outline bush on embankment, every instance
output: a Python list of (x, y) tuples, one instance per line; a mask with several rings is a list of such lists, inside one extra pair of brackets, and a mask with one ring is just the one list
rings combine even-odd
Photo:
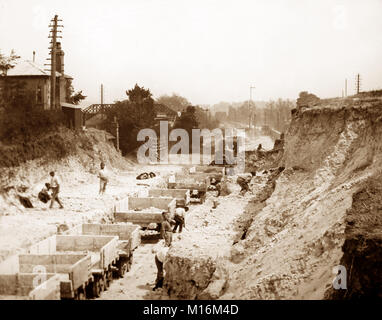
[[(2, 111), (0, 115), (0, 168), (11, 167), (17, 166), (27, 161), (36, 159), (45, 158), (52, 160), (57, 160), (72, 154), (75, 150), (75, 144), (69, 139), (62, 135), (62, 132), (72, 132), (68, 135), (75, 135), (75, 133), (63, 127), (64, 116), (61, 111), (48, 111), (37, 108), (22, 107), (15, 109), (7, 109)], [(80, 139), (84, 140), (82, 144), (86, 147), (91, 148), (91, 143), (85, 136)]]

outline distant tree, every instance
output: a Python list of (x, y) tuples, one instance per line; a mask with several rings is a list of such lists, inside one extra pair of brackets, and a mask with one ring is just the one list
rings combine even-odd
[(75, 93), (74, 90), (71, 79), (67, 79), (69, 80), (66, 83), (66, 92), (67, 102), (72, 104), (77, 105), (83, 100), (87, 97), (82, 94), (82, 90)]
[(136, 84), (134, 88), (126, 91), (128, 99), (117, 102), (114, 108), (108, 110), (106, 114), (107, 118), (104, 125), (106, 130), (115, 135), (114, 128), (114, 118), (117, 118), (119, 125), (120, 147), (124, 155), (125, 154), (136, 149), (141, 143), (137, 141), (137, 135), (139, 131), (144, 128), (153, 128), (155, 115), (154, 108), (154, 102), (150, 90), (139, 86)]
[(174, 93), (171, 96), (167, 95), (163, 95), (159, 97), (156, 101), (161, 104), (163, 104), (177, 112), (180, 111), (180, 112), (185, 110), (191, 103), (185, 98), (181, 96)]
[(292, 101), (279, 98), (277, 101), (270, 100), (270, 101), (266, 103), (265, 108), (261, 111), (263, 111), (263, 115), (261, 121), (261, 125), (267, 125), (274, 129), (281, 132), (285, 131), (291, 118), (291, 111), (294, 107), (294, 103)]
[(75, 93), (71, 96), (69, 98), (69, 103), (71, 103), (75, 105), (77, 105), (83, 100), (87, 97), (82, 94), (82, 90), (80, 91), (79, 91)]
[(228, 102), (223, 102), (223, 101), (213, 105), (211, 108), (212, 111), (213, 109), (215, 113), (218, 112), (225, 112), (227, 113), (230, 106), (232, 106), (232, 103)]
[(195, 109), (195, 116), (198, 123), (198, 128), (203, 129), (214, 129), (218, 127), (219, 127), (219, 122), (216, 118), (216, 117), (212, 115), (209, 109), (205, 109), (198, 106), (196, 106)]
[(0, 53), (0, 84), (2, 88), (0, 98), (0, 107), (7, 108), (13, 108), (22, 103), (26, 103), (27, 99), (26, 95), (30, 95), (25, 92), (25, 83), (21, 82), (10, 81), (7, 75), (8, 71), (16, 65), (17, 61), (20, 57), (15, 54), (13, 49), (8, 57)]
[(225, 112), (219, 111), (215, 113), (215, 116), (218, 121), (226, 121), (227, 119), (227, 113)]
[(153, 123), (155, 117), (154, 106), (154, 101), (151, 93), (149, 89), (144, 89), (144, 87), (140, 87), (136, 84), (134, 88), (130, 90), (126, 91), (128, 97), (128, 101), (130, 106), (131, 117), (136, 123), (136, 127), (150, 127)]
[(187, 105), (186, 111), (181, 113), (181, 115), (177, 120), (174, 125), (174, 128), (182, 128), (186, 130), (190, 135), (190, 137), (192, 133), (192, 129), (198, 128), (199, 124), (199, 123), (196, 116), (196, 108), (193, 106), (189, 105), (188, 107)]
[(14, 67), (17, 61), (20, 57), (21, 56), (16, 55), (15, 51), (12, 48), (10, 55), (8, 56), (6, 56), (0, 53), (0, 66), (1, 76), (6, 76), (8, 71), (9, 70)]
[(237, 121), (237, 112), (235, 108), (231, 106), (230, 105), (228, 112), (228, 120), (233, 121)]
[[(199, 126), (199, 124), (196, 113), (196, 107), (195, 107), (191, 105), (187, 106), (186, 110), (182, 112), (181, 113), (180, 117), (177, 118), (174, 125), (174, 129), (183, 129), (187, 131), (189, 137), (191, 138), (192, 136), (192, 129), (197, 129)], [(189, 144), (189, 150), (191, 153), (192, 149), (192, 144), (190, 139)]]

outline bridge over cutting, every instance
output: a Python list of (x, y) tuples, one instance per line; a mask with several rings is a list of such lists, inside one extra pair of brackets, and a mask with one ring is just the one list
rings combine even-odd
[(83, 111), (85, 121), (90, 119), (96, 115), (99, 114), (104, 114), (106, 111), (107, 110), (112, 108), (115, 107), (115, 104), (93, 104), (88, 107), (82, 110), (82, 113)]

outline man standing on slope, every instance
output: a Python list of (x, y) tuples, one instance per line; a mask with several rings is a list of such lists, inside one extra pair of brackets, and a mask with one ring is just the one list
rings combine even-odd
[(99, 195), (104, 194), (105, 190), (106, 190), (106, 186), (108, 182), (108, 180), (107, 176), (104, 162), (101, 162), (100, 166), (101, 168), (99, 172), (98, 176), (100, 180), (100, 184)]
[(52, 195), (50, 207), (51, 209), (53, 206), (55, 200), (60, 206), (60, 210), (64, 208), (61, 202), (58, 197), (59, 192), (60, 188), (60, 182), (57, 176), (55, 176), (55, 172), (53, 171), (50, 172), (51, 180), (50, 185), (50, 189), (52, 189)]

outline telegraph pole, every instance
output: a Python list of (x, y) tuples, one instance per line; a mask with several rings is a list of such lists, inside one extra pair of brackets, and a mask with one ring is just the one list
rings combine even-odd
[(250, 98), (248, 102), (248, 126), (250, 129), (251, 121), (251, 114), (250, 103), (252, 99), (252, 89), (256, 88), (254, 87), (256, 86), (250, 86)]
[(101, 84), (101, 105), (103, 109), (103, 103), (104, 105), (103, 98), (103, 84)]
[(114, 118), (114, 122), (116, 137), (116, 148), (118, 152), (120, 151), (119, 146), (119, 126), (118, 121), (116, 115)]
[(62, 38), (63, 37), (56, 34), (63, 31), (58, 30), (59, 27), (63, 27), (63, 25), (58, 25), (58, 21), (63, 21), (60, 19), (58, 19), (58, 15), (55, 15), (53, 19), (51, 20), (51, 24), (49, 25), (50, 29), (51, 27), (49, 36), (47, 37), (51, 39), (50, 44), (52, 45), (49, 47), (50, 51), (51, 58), (46, 60), (51, 60), (50, 67), (51, 76), (50, 83), (51, 81), (50, 95), (51, 109), (53, 110), (57, 108), (56, 103), (56, 68), (57, 70), (56, 62), (57, 44), (57, 40), (58, 38)]
[(356, 91), (358, 95), (360, 93), (361, 85), (361, 80), (359, 72), (356, 77)]
[(101, 117), (104, 118), (105, 118), (104, 100), (104, 91), (103, 84), (101, 84)]
[(347, 96), (347, 79), (345, 79), (345, 99)]

